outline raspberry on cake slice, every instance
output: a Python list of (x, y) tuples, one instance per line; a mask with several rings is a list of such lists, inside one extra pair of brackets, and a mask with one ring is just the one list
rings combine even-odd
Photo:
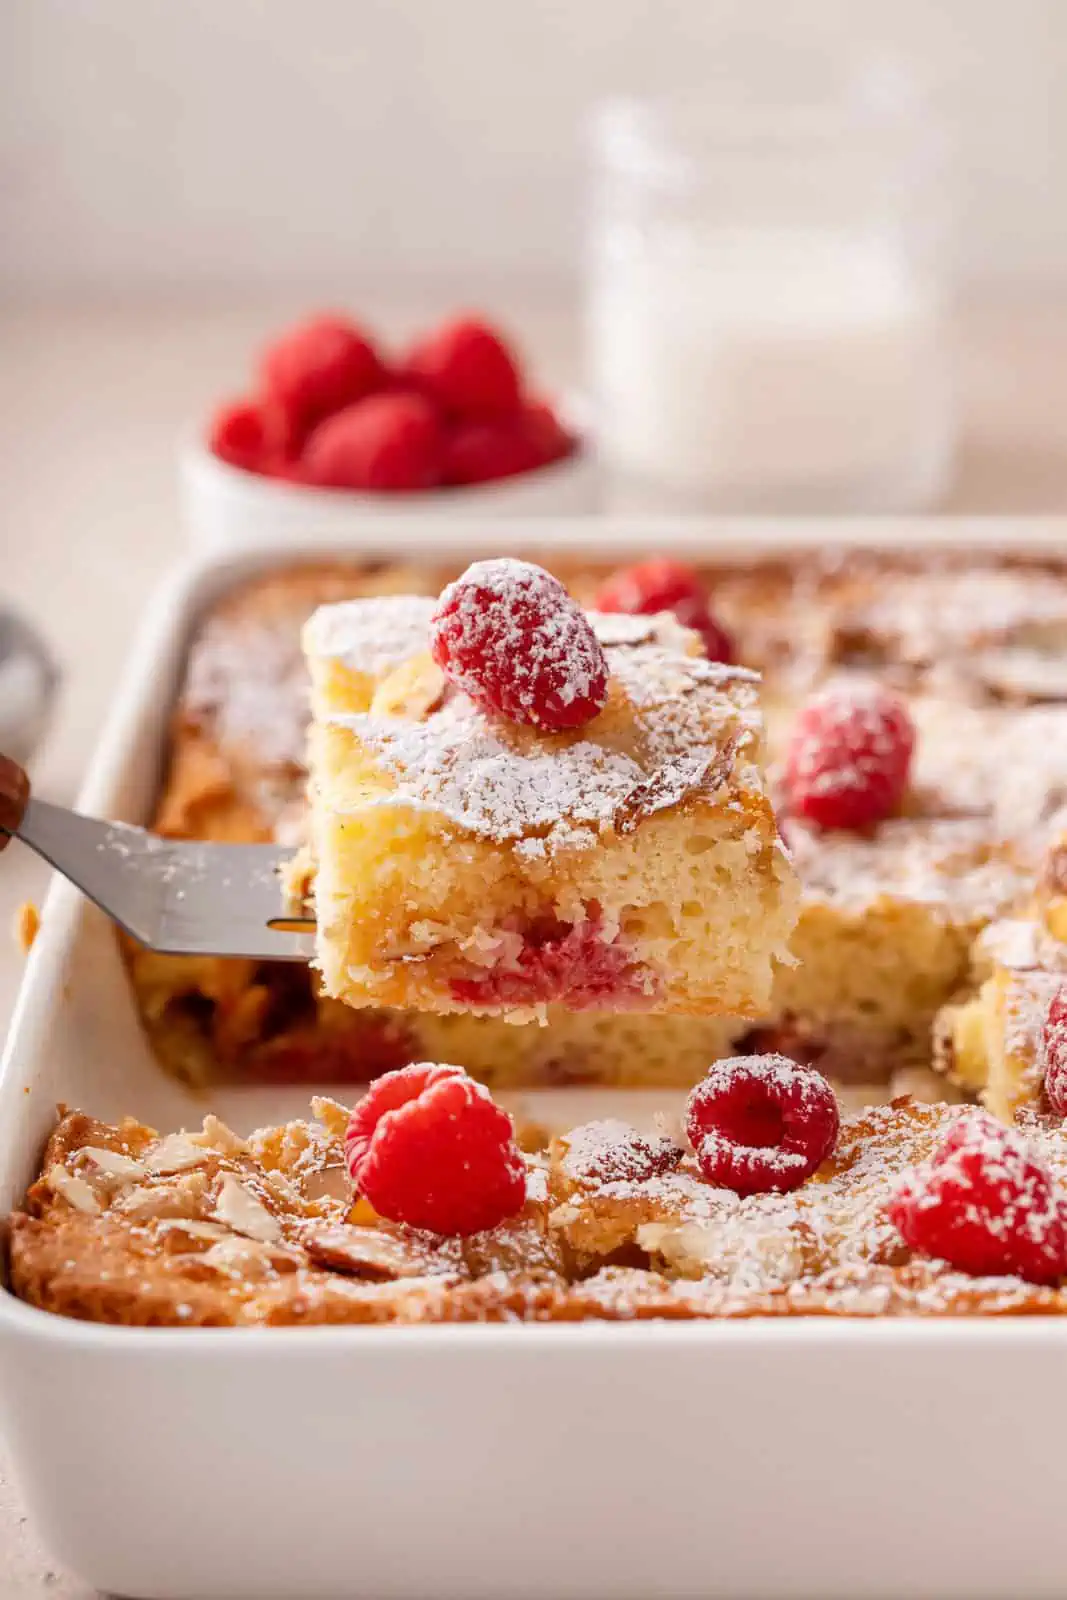
[(578, 1010), (752, 1014), (767, 1003), (775, 958), (783, 952), (793, 922), (793, 884), (759, 766), (761, 730), (755, 674), (703, 658), (697, 637), (669, 616), (585, 615), (556, 579), (528, 563), (502, 560), (477, 563), (436, 601), (418, 597), (357, 600), (319, 609), (306, 628), (304, 642), (312, 673), (311, 787), (313, 896), (323, 989), (349, 1003), (530, 1018), (554, 1002)]

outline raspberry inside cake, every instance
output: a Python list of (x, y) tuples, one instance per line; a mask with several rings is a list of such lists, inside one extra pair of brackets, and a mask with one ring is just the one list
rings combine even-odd
[(319, 610), (304, 632), (312, 679), (311, 779), (312, 887), (323, 991), (354, 1005), (531, 1019), (555, 1003), (568, 1009), (753, 1015), (769, 1000), (775, 958), (784, 953), (793, 919), (792, 877), (759, 768), (761, 726), (755, 673), (704, 659), (696, 636), (669, 617), (590, 616), (607, 671), (603, 708), (579, 727), (550, 731), (489, 713), (445, 676), (427, 651), (436, 602), (412, 596), (351, 601)]

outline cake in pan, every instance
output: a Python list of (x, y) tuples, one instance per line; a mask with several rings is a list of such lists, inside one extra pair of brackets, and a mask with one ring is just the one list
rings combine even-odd
[[(818, 1065), (835, 1080), (877, 1086), (884, 1096), (927, 1071), (945, 1007), (966, 1000), (982, 929), (1027, 907), (1067, 794), (1067, 578), (1056, 562), (1011, 562), (986, 555), (920, 557), (827, 553), (699, 572), (733, 659), (762, 674), (772, 788), (801, 884), (801, 902), (788, 960), (777, 964), (770, 1000), (756, 1015), (603, 1013), (548, 1004), (545, 1026), (469, 1014), (439, 1015), (383, 1005), (354, 1008), (321, 993), (314, 975), (302, 969), (129, 953), (133, 980), (148, 1031), (164, 1064), (194, 1084), (234, 1074), (264, 1080), (361, 1083), (409, 1060), (454, 1060), (494, 1085), (585, 1083), (686, 1086), (698, 1079), (710, 1060), (733, 1051), (776, 1049)], [(175, 714), (156, 827), (173, 836), (301, 842), (307, 839), (305, 751), (309, 707), (300, 633), (316, 609), (379, 595), (437, 596), (458, 566), (335, 563), (279, 571), (241, 585), (204, 618), (193, 640)], [(782, 760), (801, 708), (824, 686), (873, 682), (902, 698), (915, 729), (908, 787), (892, 815), (861, 829), (817, 827), (782, 804)], [(618, 574), (572, 563), (555, 568), (577, 600), (601, 607)]]
[[(1067, 1145), (1061, 1123), (1035, 1117), (1017, 1134), (966, 1106), (922, 1105), (906, 1097), (843, 1120), (833, 1149), (814, 1175), (792, 1190), (739, 1193), (709, 1180), (699, 1153), (612, 1121), (584, 1125), (543, 1149), (519, 1156), (516, 1194), (502, 1220), (473, 1234), (442, 1233), (387, 1220), (352, 1190), (350, 1113), (335, 1101), (315, 1101), (314, 1117), (240, 1137), (211, 1116), (197, 1132), (161, 1136), (131, 1119), (112, 1127), (79, 1113), (63, 1112), (48, 1143), (39, 1175), (9, 1225), (9, 1276), (15, 1294), (44, 1310), (80, 1319), (128, 1325), (204, 1327), (821, 1316), (1062, 1314), (1067, 1308)], [(913, 1237), (911, 1194), (918, 1187), (925, 1233)], [(816, 1071), (784, 1064), (785, 1073), (815, 1080)]]

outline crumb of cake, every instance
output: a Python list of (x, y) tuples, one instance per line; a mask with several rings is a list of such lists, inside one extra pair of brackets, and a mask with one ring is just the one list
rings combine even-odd
[(13, 926), (14, 937), (20, 949), (24, 954), (28, 954), (40, 929), (40, 914), (35, 904), (31, 902), (25, 902), (16, 910)]

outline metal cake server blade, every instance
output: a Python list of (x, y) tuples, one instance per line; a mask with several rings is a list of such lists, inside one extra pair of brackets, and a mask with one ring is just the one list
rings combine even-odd
[(315, 951), (312, 919), (287, 913), (279, 874), (295, 852), (282, 846), (167, 840), (132, 825), (97, 820), (31, 797), (27, 776), (16, 763), (0, 755), (0, 849), (10, 836), (19, 838), (69, 880), (140, 944), (164, 954), (243, 957), (256, 960), (309, 961)]

